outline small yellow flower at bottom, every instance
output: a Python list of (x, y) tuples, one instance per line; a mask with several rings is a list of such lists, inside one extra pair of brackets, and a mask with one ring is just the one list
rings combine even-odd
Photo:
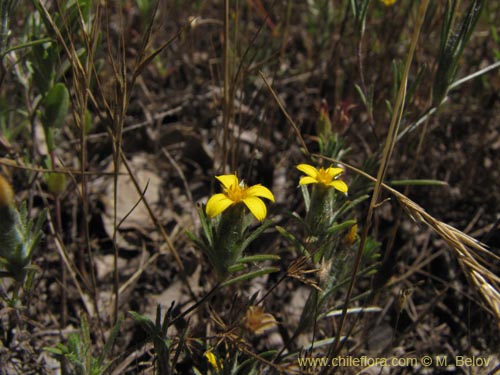
[(358, 224), (354, 224), (343, 238), (343, 243), (348, 246), (349, 246), (353, 245), (356, 241), (358, 237), (357, 232), (358, 228)]
[(326, 187), (332, 187), (337, 190), (343, 193), (347, 193), (348, 187), (346, 183), (338, 178), (344, 171), (344, 169), (331, 167), (325, 168), (321, 167), (319, 170), (311, 165), (305, 164), (297, 164), (297, 169), (307, 175), (300, 178), (299, 185), (314, 184), (320, 184)]
[(386, 6), (390, 6), (396, 3), (397, 0), (379, 0)]
[(214, 217), (220, 214), (231, 206), (243, 202), (257, 220), (261, 221), (267, 216), (267, 209), (261, 198), (266, 198), (274, 203), (274, 196), (270, 190), (260, 184), (254, 185), (249, 187), (245, 185), (243, 181), (240, 182), (235, 174), (230, 175), (221, 175), (216, 177), (221, 183), (224, 192), (212, 196), (208, 201), (206, 207), (206, 212), (209, 217)]
[(12, 206), (13, 202), (14, 193), (12, 188), (8, 181), (2, 176), (0, 174), (0, 207)]
[(210, 364), (215, 370), (219, 371), (223, 369), (223, 364), (220, 358), (219, 360), (211, 350), (207, 350), (204, 354), (204, 355), (207, 359), (207, 360)]

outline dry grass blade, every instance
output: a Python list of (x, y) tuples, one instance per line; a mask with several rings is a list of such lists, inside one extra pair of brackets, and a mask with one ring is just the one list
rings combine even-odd
[[(481, 274), (474, 270), (470, 273), (471, 279), (475, 284), (485, 299), (489, 304), (492, 308), (496, 316), (500, 318), (500, 294), (497, 288), (493, 287)], [(499, 330), (500, 328), (500, 319), (499, 321)]]
[(59, 236), (58, 236), (54, 227), (52, 218), (49, 217), (48, 221), (50, 233), (54, 238), (54, 243), (57, 251), (59, 255), (63, 261), (69, 271), (70, 275), (72, 279), (87, 313), (90, 315), (94, 314), (96, 309), (98, 309), (98, 306), (92, 306), (89, 300), (90, 300), (83, 291), (78, 278), (83, 279), (68, 257), (66, 249), (63, 242)]
[(310, 153), (298, 127), (286, 110), (285, 107), (276, 93), (268, 81), (265, 77), (262, 72), (259, 72), (260, 77), (264, 82), (269, 91), (278, 105), (283, 114), (292, 127), (296, 136), (302, 147), (304, 151), (308, 154)]
[[(156, 216), (153, 211), (150, 205), (147, 201), (144, 196), (140, 195), (142, 196), (142, 200), (147, 210), (150, 217), (153, 221), (156, 226), (159, 230), (168, 248), (172, 254), (180, 270), (179, 274), (191, 294), (194, 298), (194, 294), (190, 285), (187, 279), (186, 274), (184, 270), (184, 266), (180, 257), (170, 238), (166, 232), (165, 229)], [(129, 175), (138, 193), (141, 194), (141, 189), (129, 164), (126, 159), (125, 155), (120, 151), (121, 161), (126, 168)]]
[(352, 277), (347, 292), (342, 315), (337, 333), (336, 342), (335, 346), (332, 346), (329, 356), (334, 352), (339, 350), (340, 338), (347, 314), (347, 310), (350, 302), (355, 282), (357, 272), (361, 262), (363, 250), (365, 246), (371, 224), (373, 213), (378, 201), (383, 183), (395, 145), (404, 110), (409, 74), (422, 27), (427, 11), (429, 0), (423, 0), (420, 5), (417, 18), (408, 52), (406, 56), (404, 71), (399, 86), (398, 94), (395, 101), (393, 113), (385, 141), (385, 143), (374, 186), (374, 191), (368, 209), (362, 234), (360, 240), (352, 272)]
[[(435, 218), (431, 215), (422, 207), (398, 191), (385, 184), (381, 184), (383, 188), (397, 198), (408, 214), (415, 222), (424, 224), (432, 230), (443, 239), (454, 252), (463, 271), (470, 282), (475, 285), (484, 298), (486, 303), (490, 306), (495, 317), (500, 325), (500, 277), (491, 269), (493, 266), (493, 261), (498, 261), (499, 257), (487, 249), (485, 245), (454, 227)], [(356, 168), (346, 163), (329, 158), (324, 158), (333, 162), (338, 163), (355, 172), (375, 182), (375, 178)]]
[[(493, 259), (498, 260), (498, 257), (478, 241), (459, 230), (451, 226), (436, 219), (430, 215), (420, 206), (403, 195), (387, 186), (383, 186), (388, 190), (395, 195), (412, 217), (418, 221), (425, 224), (443, 239), (454, 251), (458, 261), (462, 269), (470, 282), (476, 286), (488, 305), (491, 307), (495, 317), (500, 325), (500, 295), (499, 290), (500, 278), (487, 266), (491, 266)], [(490, 257), (490, 262), (483, 257), (485, 256)]]

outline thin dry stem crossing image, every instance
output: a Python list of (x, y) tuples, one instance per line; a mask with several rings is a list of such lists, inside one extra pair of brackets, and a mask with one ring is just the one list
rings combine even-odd
[(119, 375), (397, 374), (500, 374), (500, 104), (500, 2), (483, 0), (192, 0), (56, 0), (6, 0), (0, 2), (0, 374)]

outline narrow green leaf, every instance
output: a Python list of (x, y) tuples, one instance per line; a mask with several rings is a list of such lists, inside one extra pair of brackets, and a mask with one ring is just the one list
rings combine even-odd
[(248, 256), (240, 258), (237, 262), (238, 263), (247, 263), (264, 261), (269, 260), (281, 260), (280, 256), (271, 254), (258, 254), (256, 255)]
[(227, 286), (243, 281), (249, 280), (254, 278), (257, 277), (276, 272), (277, 272), (281, 269), (274, 267), (269, 267), (271, 268), (267, 268), (260, 270), (241, 275), (232, 279), (228, 280), (221, 284), (221, 287)]
[(301, 192), (303, 196), (305, 207), (306, 212), (309, 212), (311, 199), (310, 196), (309, 192), (306, 185), (300, 185)]
[(210, 248), (213, 248), (214, 244), (214, 240), (212, 226), (205, 213), (205, 209), (204, 204), (199, 210), (199, 215), (203, 230), (206, 239)]
[(242, 253), (250, 244), (252, 242), (262, 234), (264, 230), (265, 230), (275, 223), (271, 222), (273, 221), (267, 220), (264, 222), (247, 237), (242, 243), (240, 249), (240, 253)]
[(275, 226), (276, 230), (284, 237), (290, 241), (292, 242), (292, 243), (299, 252), (304, 253), (306, 252), (306, 249), (303, 243), (299, 241), (300, 240), (295, 237), (295, 235), (289, 232), (284, 228), (280, 226)]
[(334, 225), (329, 228), (328, 227), (327, 233), (330, 234), (334, 233), (341, 230), (352, 227), (355, 223), (356, 225), (356, 221), (355, 219), (351, 219), (344, 222), (343, 223)]
[(345, 204), (340, 208), (335, 216), (335, 218), (351, 210), (359, 204), (369, 198), (369, 195), (363, 195), (359, 197), (352, 201), (345, 202)]
[(129, 311), (129, 313), (136, 322), (147, 332), (149, 336), (154, 337), (157, 333), (155, 325), (149, 318), (138, 313), (133, 311)]
[(44, 111), (42, 118), (42, 122), (45, 128), (60, 129), (64, 124), (68, 113), (69, 105), (69, 93), (66, 87), (63, 83), (57, 83), (49, 90), (43, 103)]
[(44, 347), (43, 350), (48, 352), (54, 355), (59, 356), (63, 356), (64, 354), (65, 353), (61, 350), (57, 348), (48, 347)]
[(175, 353), (171, 362), (171, 367), (175, 367), (179, 359), (181, 354), (185, 348), (186, 338), (187, 340), (189, 330), (189, 326), (186, 326), (179, 338), (179, 339)]
[(112, 328), (109, 336), (105, 343), (104, 347), (102, 352), (98, 358), (98, 364), (101, 365), (103, 364), (106, 357), (110, 352), (119, 333), (123, 320), (123, 316), (120, 316), (120, 317), (117, 322)]
[(359, 96), (365, 107), (368, 107), (368, 102), (366, 97), (361, 87), (357, 84), (354, 84), (355, 88), (358, 93)]
[(421, 179), (410, 179), (406, 180), (395, 180), (390, 182), (389, 185), (392, 186), (448, 186), (448, 183), (444, 181), (439, 180)]
[(448, 0), (441, 33), (440, 50), (438, 58), (438, 65), (434, 80), (432, 95), (432, 103), (434, 107), (439, 106), (446, 96), (455, 77), (457, 71), (460, 58), (473, 32), (483, 8), (484, 0), (473, 0), (460, 23), (458, 32), (453, 31), (453, 26), (457, 11), (457, 0), (449, 1)]
[(234, 273), (242, 270), (246, 268), (246, 266), (242, 264), (235, 264), (228, 267), (227, 266), (227, 271), (230, 273)]
[(87, 315), (82, 315), (80, 319), (81, 319), (81, 337), (85, 346), (89, 346), (91, 342), (90, 333), (88, 322), (86, 316)]
[(42, 44), (53, 41), (51, 40), (53, 39), (49, 37), (45, 37), (45, 38), (40, 39), (18, 44), (7, 49), (2, 53), (0, 54), (0, 58), (2, 58), (11, 52), (15, 51), (16, 50), (23, 49), (35, 46), (39, 44)]

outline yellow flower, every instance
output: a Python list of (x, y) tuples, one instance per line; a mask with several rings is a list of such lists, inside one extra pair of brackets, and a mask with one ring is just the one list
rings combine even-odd
[(218, 359), (211, 350), (207, 350), (204, 354), (211, 366), (218, 371), (220, 371), (222, 368), (223, 370), (223, 364), (221, 360), (222, 359)]
[(396, 3), (397, 0), (380, 0), (384, 5), (389, 6), (390, 6)]
[(224, 193), (214, 194), (208, 201), (206, 207), (206, 212), (209, 217), (215, 217), (231, 206), (238, 203), (243, 202), (259, 222), (267, 216), (267, 210), (265, 205), (261, 198), (266, 198), (273, 202), (274, 202), (274, 197), (271, 191), (267, 188), (259, 184), (253, 186), (247, 187), (243, 181), (239, 182), (236, 174), (226, 175), (215, 176), (221, 182)]
[(302, 177), (299, 182), (299, 185), (314, 184), (321, 184), (327, 187), (332, 187), (339, 191), (343, 193), (347, 193), (348, 189), (347, 184), (343, 181), (337, 178), (340, 174), (345, 171), (341, 168), (329, 167), (325, 169), (321, 167), (319, 170), (312, 166), (307, 164), (299, 164), (296, 168), (307, 175)]

